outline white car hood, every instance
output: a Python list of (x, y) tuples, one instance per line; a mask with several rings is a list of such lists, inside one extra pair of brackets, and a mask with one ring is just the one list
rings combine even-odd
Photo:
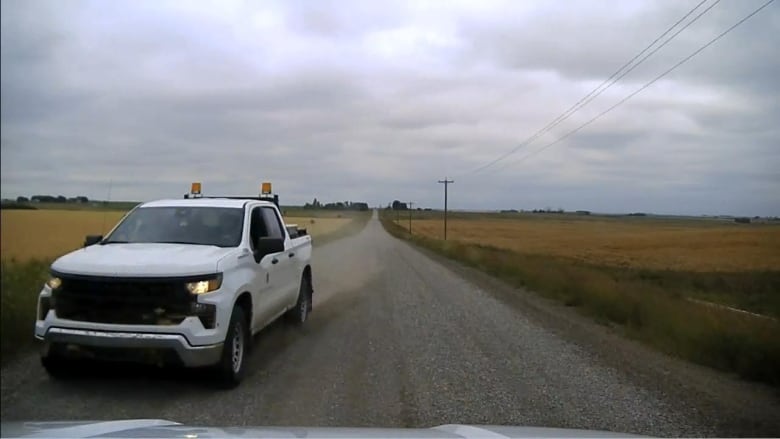
[(569, 438), (598, 437), (635, 437), (631, 435), (599, 431), (530, 427), (459, 425), (443, 425), (438, 427), (409, 429), (374, 428), (260, 427), (210, 427), (188, 426), (165, 420), (140, 419), (97, 422), (47, 422), (3, 423), (0, 436), (7, 437), (31, 438), (35, 437), (60, 438), (108, 437), (115, 438), (239, 438), (440, 438), (464, 438), (468, 439), (501, 438)]
[(201, 245), (179, 244), (139, 243), (137, 244), (120, 244), (94, 245), (72, 252), (61, 257), (52, 264), (52, 270), (63, 273), (103, 276), (144, 276), (155, 277), (199, 275), (217, 272), (218, 262), (236, 249)]

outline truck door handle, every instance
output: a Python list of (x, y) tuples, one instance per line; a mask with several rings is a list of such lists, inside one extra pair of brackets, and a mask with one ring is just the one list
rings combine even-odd
[(289, 252), (289, 257), (291, 258), (295, 256), (295, 254), (296, 253), (292, 252), (290, 254)]
[(276, 258), (273, 258), (271, 261), (272, 264), (276, 264), (280, 261)]

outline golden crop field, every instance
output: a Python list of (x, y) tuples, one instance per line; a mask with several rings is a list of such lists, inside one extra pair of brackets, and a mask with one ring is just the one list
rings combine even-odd
[[(14, 259), (18, 261), (55, 258), (80, 247), (86, 235), (95, 234), (103, 234), (111, 229), (125, 213), (120, 211), (56, 210), (3, 210), (0, 214), (0, 258), (5, 259)], [(284, 220), (289, 224), (296, 224), (307, 229), (309, 234), (315, 238), (334, 231), (350, 222), (350, 218), (327, 218), (289, 217)]]
[[(780, 226), (763, 224), (708, 223), (704, 221), (630, 220), (589, 218), (585, 219), (527, 218), (519, 219), (456, 219), (448, 221), (448, 239), (509, 249), (520, 253), (566, 257), (595, 264), (623, 267), (699, 271), (780, 270)], [(413, 221), (413, 233), (440, 239), (443, 233), (442, 220), (423, 219)], [(407, 228), (408, 220), (401, 220), (398, 224)]]

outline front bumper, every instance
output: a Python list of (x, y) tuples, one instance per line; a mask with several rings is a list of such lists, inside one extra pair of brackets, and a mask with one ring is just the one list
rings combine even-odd
[(53, 292), (45, 285), (39, 296), (38, 315), (35, 325), (35, 338), (43, 342), (41, 355), (47, 357), (51, 352), (58, 353), (62, 348), (67, 355), (110, 360), (181, 364), (187, 367), (199, 367), (217, 364), (220, 360), (232, 307), (232, 295), (215, 292), (198, 298), (198, 303), (210, 304), (216, 307), (216, 315), (214, 327), (205, 327), (199, 316), (187, 316), (178, 324), (163, 324), (151, 325), (101, 323), (60, 318), (49, 302), (46, 307), (42, 305), (42, 300), (51, 298)]
[(192, 346), (183, 335), (166, 333), (147, 333), (91, 330), (55, 327), (49, 327), (43, 336), (35, 335), (38, 339), (44, 342), (43, 355), (46, 356), (50, 347), (54, 344), (109, 348), (146, 349), (168, 350), (175, 353), (185, 367), (197, 367), (213, 365), (219, 362), (222, 352), (223, 343), (201, 346)]

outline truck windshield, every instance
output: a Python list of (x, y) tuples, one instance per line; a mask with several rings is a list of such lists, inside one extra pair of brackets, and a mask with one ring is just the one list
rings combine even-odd
[(103, 242), (103, 244), (130, 243), (175, 243), (201, 245), (209, 245), (223, 247), (236, 247), (240, 244), (243, 227), (243, 208), (197, 207), (141, 207), (129, 214)]

